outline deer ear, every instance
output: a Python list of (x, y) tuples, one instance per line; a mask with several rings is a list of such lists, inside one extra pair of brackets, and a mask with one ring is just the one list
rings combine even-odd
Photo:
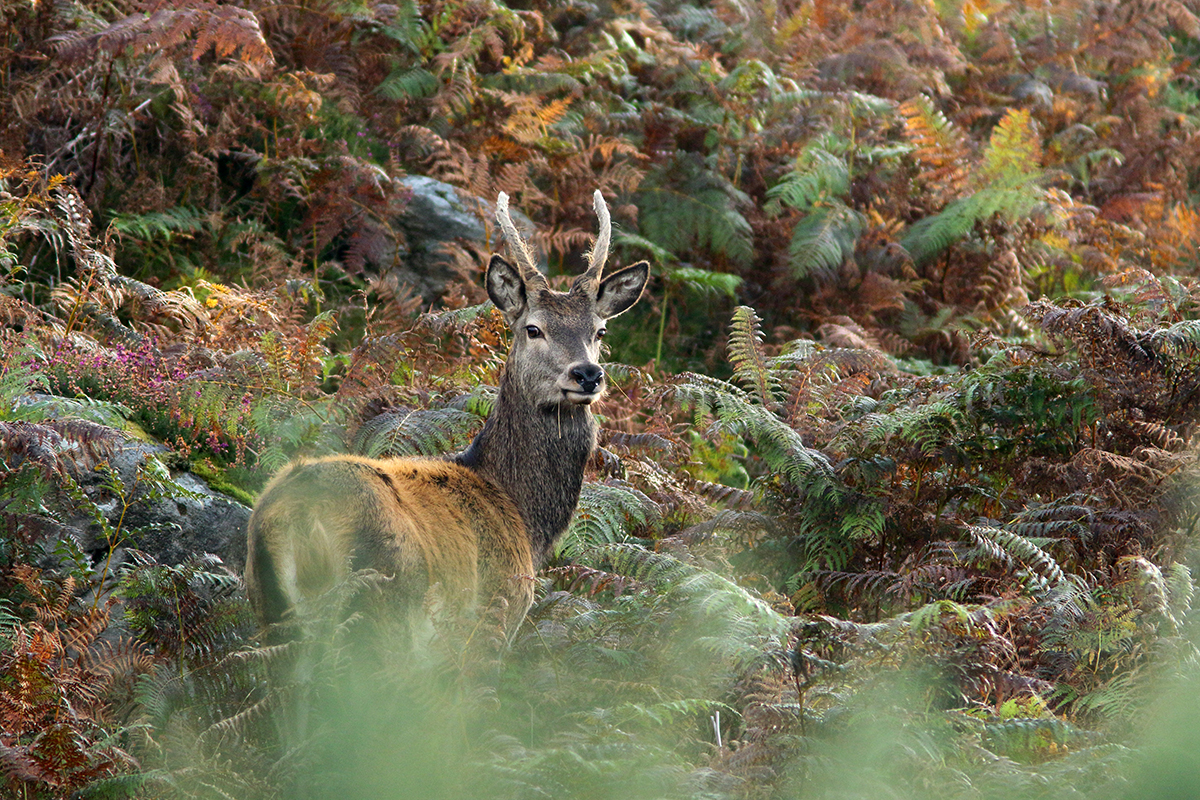
[(510, 324), (524, 311), (527, 301), (525, 283), (516, 268), (499, 255), (493, 255), (489, 263), (485, 281), (488, 294), (493, 303), (504, 315)]
[(602, 318), (606, 319), (619, 315), (634, 305), (640, 298), (649, 278), (649, 263), (642, 261), (611, 274), (600, 283), (597, 291), (595, 313)]

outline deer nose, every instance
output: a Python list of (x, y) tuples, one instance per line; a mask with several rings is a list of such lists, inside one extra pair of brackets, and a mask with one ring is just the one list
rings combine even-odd
[(570, 376), (577, 381), (582, 391), (588, 393), (594, 392), (599, 384), (604, 380), (604, 371), (600, 366), (590, 363), (573, 366), (569, 371)]

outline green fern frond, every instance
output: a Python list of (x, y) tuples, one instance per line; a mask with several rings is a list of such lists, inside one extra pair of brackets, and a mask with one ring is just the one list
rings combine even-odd
[(829, 151), (818, 145), (809, 145), (802, 152), (792, 170), (767, 192), (768, 201), (764, 208), (769, 214), (778, 214), (784, 206), (801, 211), (808, 211), (816, 204), (840, 200), (849, 194), (851, 182), (849, 166), (844, 158)]
[(661, 19), (665, 27), (675, 32), (677, 36), (694, 41), (703, 40), (712, 41), (712, 36), (724, 36), (730, 34), (730, 27), (713, 9), (682, 5), (676, 9), (662, 13)]
[(1184, 320), (1162, 328), (1157, 328), (1144, 335), (1146, 339), (1156, 352), (1184, 359), (1195, 359), (1200, 352), (1200, 320)]
[(739, 209), (751, 206), (749, 198), (720, 174), (707, 167), (699, 158), (681, 154), (671, 162), (647, 177), (636, 194), (639, 224), (642, 236), (673, 253), (682, 254), (697, 248), (703, 248), (741, 265), (747, 265), (753, 259), (752, 228)]
[(853, 257), (856, 245), (866, 226), (866, 219), (861, 213), (840, 203), (834, 203), (814, 208), (806, 217), (796, 224), (789, 247), (789, 263), (793, 276), (799, 279), (812, 275), (831, 276), (849, 259)]
[(717, 573), (685, 563), (670, 555), (652, 552), (634, 544), (607, 544), (590, 550), (583, 558), (592, 566), (629, 577), (652, 586), (668, 598), (677, 598), (696, 610), (700, 619), (712, 625), (706, 632), (706, 644), (718, 649), (737, 652), (738, 660), (761, 658), (762, 650), (753, 653), (752, 643), (761, 648), (763, 641), (783, 636), (791, 629), (791, 622), (758, 596)]
[(490, 315), (495, 308), (489, 299), (481, 304), (458, 309), (451, 309), (429, 314), (422, 316), (421, 321), (434, 330), (459, 329), (483, 317)]
[(415, 100), (433, 96), (439, 89), (440, 83), (436, 75), (421, 67), (401, 67), (393, 70), (373, 91), (384, 99), (396, 101)]
[(1175, 617), (1182, 619), (1192, 608), (1192, 602), (1194, 595), (1194, 584), (1191, 570), (1185, 565), (1174, 561), (1168, 569), (1165, 577), (1166, 583), (1168, 608)]
[(993, 130), (988, 144), (983, 153), (983, 164), (977, 176), (979, 186), (998, 185), (1011, 187), (1026, 184), (1040, 174), (1040, 164), (1042, 155), (1041, 142), (1030, 113), (1027, 109), (1009, 109)]
[(978, 546), (981, 552), (989, 557), (1006, 564), (1018, 563), (1025, 568), (1028, 579), (1027, 585), (1039, 594), (1043, 594), (1062, 585), (1067, 578), (1055, 559), (1032, 541), (1009, 530), (988, 526), (970, 525), (966, 530)]
[(967, 421), (954, 398), (942, 398), (920, 405), (899, 407), (888, 412), (868, 412), (849, 425), (835, 439), (834, 445), (849, 450), (877, 447), (893, 441), (906, 443), (917, 447), (926, 456), (934, 455), (944, 447), (953, 443), (959, 431), (963, 429)]
[(635, 722), (648, 722), (655, 725), (671, 725), (686, 720), (709, 717), (718, 710), (732, 720), (737, 720), (740, 716), (735, 709), (722, 702), (703, 698), (684, 698), (651, 704), (623, 703), (610, 710), (604, 709), (605, 715), (611, 715), (616, 717), (617, 724), (624, 724), (628, 721)]
[(666, 279), (670, 283), (701, 295), (713, 297), (722, 296), (736, 299), (738, 287), (744, 282), (741, 277), (733, 274), (717, 272), (696, 267), (687, 266), (670, 270), (666, 275)]
[(675, 389), (676, 402), (685, 410), (691, 409), (698, 420), (708, 416), (715, 417), (714, 430), (743, 437), (754, 442), (759, 453), (773, 470), (781, 474), (792, 483), (808, 492), (819, 494), (836, 493), (838, 484), (829, 461), (823, 454), (804, 445), (800, 435), (767, 409), (751, 401), (748, 394), (726, 382), (693, 373), (684, 373)]
[(200, 209), (187, 206), (176, 206), (163, 211), (140, 214), (136, 213), (119, 213), (114, 215), (110, 223), (115, 231), (145, 241), (160, 239), (170, 240), (177, 234), (189, 235), (201, 232), (208, 226), (208, 213)]
[(1140, 688), (1136, 681), (1138, 677), (1134, 671), (1119, 672), (1100, 688), (1090, 692), (1070, 698), (1073, 710), (1078, 714), (1094, 714), (1106, 718), (1124, 718), (1134, 714), (1137, 701), (1141, 695)]
[(369, 457), (422, 456), (435, 456), (465, 448), (482, 422), (481, 417), (469, 411), (452, 408), (439, 408), (422, 410), (392, 409), (380, 414), (362, 425), (356, 433), (353, 445), (353, 452)]
[(634, 531), (643, 532), (645, 528), (657, 522), (660, 516), (659, 508), (650, 498), (630, 485), (620, 481), (610, 481), (605, 483), (585, 482), (582, 488), (576, 512), (566, 533), (557, 545), (555, 557), (565, 560), (576, 560), (583, 553), (601, 545), (631, 541)]
[[(50, 395), (24, 395), (17, 399), (7, 414), (0, 409), (0, 417), (18, 421), (68, 420), (73, 419), (86, 421), (120, 430), (124, 430), (133, 411), (121, 403), (96, 399), (84, 396), (72, 398)], [(4, 390), (0, 389), (0, 398)]]
[[(478, 383), (468, 394), (457, 397), (450, 403), (448, 407), (462, 410), (474, 415), (480, 419), (485, 419), (491, 414), (498, 396), (498, 387)], [(613, 376), (615, 372), (610, 370), (608, 364), (603, 364), (606, 374)]]
[(320, 455), (336, 453), (342, 450), (340, 431), (327, 422), (332, 405), (331, 399), (321, 403), (296, 404), (285, 398), (269, 396), (251, 404), (249, 415), (253, 431), (265, 442), (257, 461), (266, 472), (273, 472), (279, 469), (302, 450), (312, 454)]
[(740, 305), (733, 313), (728, 346), (728, 358), (734, 369), (734, 380), (748, 391), (762, 406), (770, 408), (775, 406), (780, 388), (779, 376), (770, 368), (769, 360), (762, 347), (761, 320), (752, 308)]
[(613, 246), (622, 246), (634, 248), (649, 254), (649, 258), (656, 266), (665, 267), (678, 261), (678, 256), (657, 243), (640, 235), (624, 231), (614, 231), (612, 235)]
[(901, 617), (906, 619), (911, 632), (919, 635), (933, 628), (942, 626), (944, 620), (949, 619), (953, 627), (959, 628), (970, 635), (978, 623), (973, 609), (951, 600), (935, 600)]
[(861, 116), (891, 116), (896, 110), (897, 104), (892, 100), (868, 93), (854, 90), (827, 91), (808, 89), (800, 89), (776, 100), (777, 102), (798, 104), (829, 103), (840, 108), (847, 107), (850, 113)]
[(923, 218), (911, 226), (900, 243), (909, 253), (916, 263), (923, 264), (968, 235), (978, 223), (997, 215), (1009, 221), (1016, 221), (1025, 217), (1032, 211), (1041, 199), (1041, 193), (1033, 179), (1014, 186), (992, 186), (981, 190), (970, 196), (950, 203), (938, 214)]

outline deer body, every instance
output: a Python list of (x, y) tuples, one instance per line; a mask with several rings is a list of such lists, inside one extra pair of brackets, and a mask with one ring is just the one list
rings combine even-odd
[(605, 377), (597, 362), (605, 320), (625, 311), (639, 299), (649, 274), (644, 261), (600, 279), (609, 236), (608, 211), (598, 191), (595, 200), (602, 227), (586, 272), (576, 279), (569, 293), (550, 290), (509, 218), (505, 195), (499, 196), (498, 219), (518, 263), (515, 267), (498, 255), (491, 257), (486, 280), (489, 296), (515, 332), (494, 409), (467, 451), (447, 459), (412, 458), (378, 459), (343, 456), (296, 462), (284, 468), (266, 488), (249, 521), (246, 587), (257, 618), (263, 628), (284, 619), (299, 602), (327, 591), (355, 570), (372, 569), (391, 577), (387, 601), (401, 618), (419, 613), (426, 592), (437, 583), (445, 600), (464, 611), (499, 597), (507, 603), (506, 623), (510, 632), (523, 618), (533, 599), (532, 578), (566, 528), (577, 504), (585, 466), (595, 446), (596, 425), (589, 407), (605, 390)]

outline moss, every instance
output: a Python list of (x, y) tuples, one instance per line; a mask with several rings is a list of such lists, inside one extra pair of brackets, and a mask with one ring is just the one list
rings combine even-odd
[(189, 468), (191, 472), (202, 479), (214, 490), (223, 493), (248, 506), (253, 506), (256, 501), (256, 496), (240, 486), (229, 480), (225, 470), (214, 465), (210, 459), (202, 458), (191, 461)]

